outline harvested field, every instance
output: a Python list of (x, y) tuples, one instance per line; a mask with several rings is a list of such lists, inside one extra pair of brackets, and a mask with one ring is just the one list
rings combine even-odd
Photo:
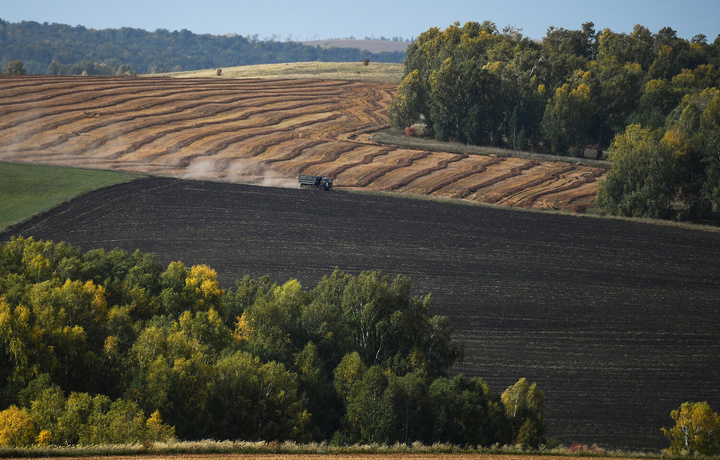
[[(296, 277), (309, 289), (336, 267), (354, 273), (371, 268), (411, 276), (416, 294), (432, 293), (437, 313), (449, 316), (456, 329), (456, 339), (466, 344), (466, 359), (453, 371), (484, 378), (496, 394), (525, 376), (546, 392), (548, 433), (566, 443), (598, 444), (606, 449), (659, 450), (668, 445), (659, 428), (671, 425), (670, 412), (686, 401), (707, 401), (716, 411), (720, 406), (720, 314), (717, 298), (720, 288), (720, 233), (687, 228), (471, 205), (460, 201), (404, 199), (385, 195), (300, 190), (152, 177), (92, 192), (0, 235), (0, 240), (16, 235), (70, 242), (86, 250), (95, 248), (139, 250), (156, 253), (163, 264), (180, 259), (187, 265), (205, 263), (216, 269), (225, 287), (244, 276), (269, 274), (278, 283)], [(397, 163), (393, 152), (382, 155), (388, 167)], [(461, 190), (473, 189), (469, 175)], [(546, 169), (545, 176), (569, 174)], [(508, 161), (487, 165), (487, 171)], [(373, 174), (365, 171), (358, 181)]]
[(414, 149), (375, 144), (369, 140), (369, 134), (388, 127), (387, 109), (396, 85), (358, 81), (195, 78), (0, 76), (0, 160), (70, 166), (247, 183), (269, 183), (295, 186), (298, 173), (333, 176), (337, 188), (434, 195), (513, 206), (569, 209), (574, 205), (592, 205), (603, 168), (574, 164)]

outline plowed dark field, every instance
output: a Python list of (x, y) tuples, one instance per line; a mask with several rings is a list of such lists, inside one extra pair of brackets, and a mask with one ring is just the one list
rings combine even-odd
[(597, 443), (606, 448), (659, 449), (667, 445), (659, 429), (672, 423), (668, 413), (685, 401), (708, 401), (714, 409), (720, 408), (720, 234), (676, 227), (483, 207), (472, 205), (341, 192), (325, 192), (152, 178), (102, 189), (68, 203), (1, 236), (22, 235), (70, 242), (86, 250), (99, 247), (154, 252), (164, 264), (177, 259), (189, 264), (207, 263), (217, 270), (225, 286), (246, 275), (270, 274), (278, 283), (296, 276), (308, 289), (336, 267), (353, 272), (372, 268), (411, 276), (417, 294), (433, 293), (436, 313), (448, 315), (455, 325), (457, 339), (466, 343), (466, 359), (455, 371), (484, 378), (497, 393), (524, 376), (546, 392), (550, 433), (564, 442)]

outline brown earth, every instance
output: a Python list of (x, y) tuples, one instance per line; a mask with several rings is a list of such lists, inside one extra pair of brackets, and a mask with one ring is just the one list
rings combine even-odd
[(310, 80), (246, 80), (103, 77), (0, 76), (0, 160), (63, 165), (225, 181), (295, 186), (298, 173), (333, 176), (337, 188), (434, 195), (511, 206), (569, 209), (574, 205), (592, 205), (603, 169), (575, 164), (431, 151), (381, 145), (369, 141), (369, 134), (388, 127), (387, 108), (396, 86), (366, 82)]

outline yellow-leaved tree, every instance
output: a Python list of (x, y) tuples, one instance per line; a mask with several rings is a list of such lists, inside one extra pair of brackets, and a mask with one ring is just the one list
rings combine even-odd
[(502, 393), (501, 398), (512, 425), (514, 442), (525, 447), (537, 448), (545, 442), (545, 426), (544, 422), (545, 408), (545, 397), (544, 392), (537, 388), (536, 383), (529, 384), (525, 378), (521, 378), (517, 383), (509, 387)]
[(662, 428), (663, 433), (671, 442), (670, 452), (675, 455), (682, 454), (712, 456), (720, 454), (720, 417), (712, 410), (707, 402), (685, 402), (678, 409), (671, 412), (671, 416), (676, 425), (669, 429)]
[(196, 309), (203, 310), (207, 310), (212, 307), (217, 307), (224, 292), (219, 285), (216, 271), (206, 265), (197, 265), (192, 266), (185, 281), (185, 289), (190, 299), (194, 300)]
[(29, 413), (24, 409), (20, 409), (14, 405), (0, 412), (0, 446), (7, 447), (22, 447), (31, 445), (35, 439), (35, 426)]

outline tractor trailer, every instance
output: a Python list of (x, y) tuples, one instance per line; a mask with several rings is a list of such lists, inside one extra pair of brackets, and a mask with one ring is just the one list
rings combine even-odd
[(301, 187), (313, 187), (317, 188), (321, 190), (331, 190), (333, 185), (333, 181), (330, 177), (307, 175), (299, 175), (298, 180)]

